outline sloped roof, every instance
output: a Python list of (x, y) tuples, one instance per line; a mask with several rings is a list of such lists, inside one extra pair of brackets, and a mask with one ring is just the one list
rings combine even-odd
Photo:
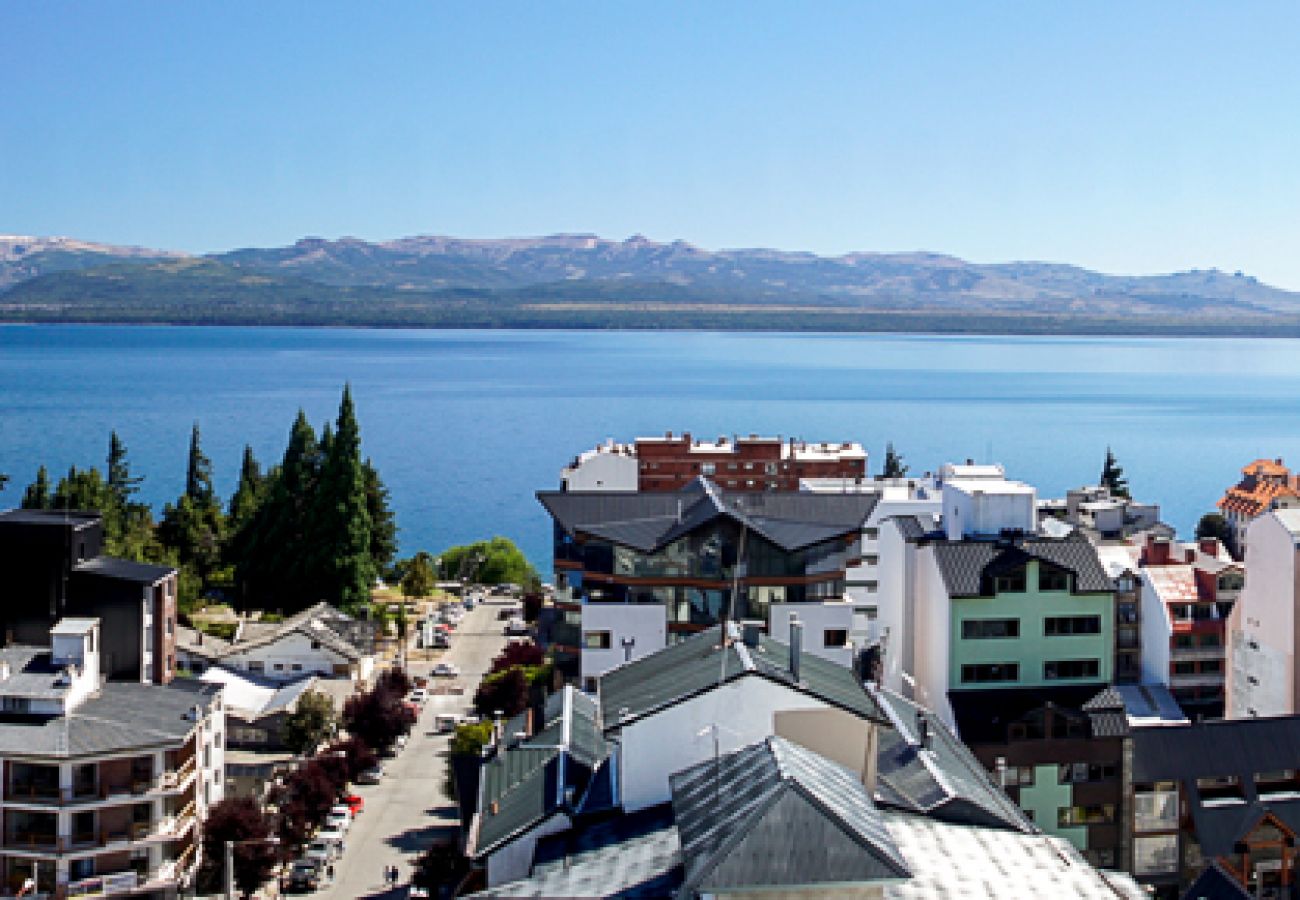
[(102, 556), (77, 563), (72, 570), (77, 573), (145, 584), (153, 584), (175, 573), (177, 569), (167, 566), (160, 566), (109, 557)]
[(352, 621), (349, 617), (329, 604), (321, 602), (288, 618), (281, 623), (247, 622), (242, 625), (234, 641), (218, 658), (227, 657), (271, 645), (293, 634), (299, 634), (305, 636), (349, 661), (357, 661), (368, 654), (333, 628), (328, 621), (334, 619), (345, 622)]
[(763, 742), (691, 767), (669, 778), (686, 877), (678, 897), (759, 887), (797, 887), (897, 880), (911, 874), (870, 795), (853, 772), (782, 738), (772, 737)]
[(949, 595), (953, 597), (980, 597), (986, 572), (1003, 571), (1036, 559), (1065, 570), (1075, 576), (1072, 590), (1076, 593), (1111, 592), (1115, 587), (1099, 561), (1095, 547), (1083, 536), (1075, 532), (1064, 538), (1029, 538), (1012, 543), (990, 540), (938, 541), (934, 543), (934, 554)]
[(789, 671), (789, 646), (763, 635), (757, 647), (745, 647), (737, 624), (728, 623), (729, 639), (722, 642), (722, 625), (713, 626), (663, 650), (615, 668), (597, 679), (603, 730), (608, 734), (623, 724), (684, 701), (737, 678), (753, 675), (765, 678), (877, 723), (887, 721), (876, 703), (864, 689), (851, 669), (808, 652), (801, 653), (800, 676), (797, 682)]
[[(878, 788), (882, 803), (955, 823), (1007, 828), (1030, 833), (1037, 831), (1021, 811), (997, 785), (956, 735), (932, 712), (885, 689), (877, 689), (874, 695), (894, 727), (880, 730), (877, 760)], [(923, 719), (928, 733), (928, 747), (923, 747), (919, 731)]]
[(1250, 900), (1254, 896), (1233, 876), (1224, 871), (1217, 861), (1211, 861), (1183, 895), (1183, 900)]
[(196, 656), (200, 656), (210, 659), (215, 659), (231, 647), (230, 641), (212, 635), (206, 634), (196, 629), (178, 623), (176, 627), (175, 640), (177, 649)]
[(538, 499), (565, 532), (589, 534), (645, 552), (652, 552), (720, 517), (730, 517), (784, 550), (793, 550), (859, 531), (878, 500), (873, 494), (820, 494), (808, 492), (725, 493), (705, 478), (699, 478), (678, 492), (582, 492), (546, 491), (537, 493)]

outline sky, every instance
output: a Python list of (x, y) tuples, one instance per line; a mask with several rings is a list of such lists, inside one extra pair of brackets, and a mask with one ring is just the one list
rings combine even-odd
[(710, 249), (765, 246), (833, 254), (857, 250), (946, 252), (979, 262), (1033, 259), (1074, 263), (1116, 274), (1218, 267), (1300, 290), (1300, 3), (1255, 3), (597, 2), (102, 2), (0, 3), (0, 233), (54, 235), (199, 252), (286, 244), (306, 235), (382, 239), (417, 234), (495, 237), (575, 232), (685, 240)]

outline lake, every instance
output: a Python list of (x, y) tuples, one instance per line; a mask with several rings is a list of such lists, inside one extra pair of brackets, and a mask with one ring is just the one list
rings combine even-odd
[(514, 538), (543, 571), (549, 567), (550, 523), (532, 494), (558, 485), (559, 471), (576, 453), (605, 440), (688, 430), (700, 438), (753, 433), (864, 443), (874, 473), (890, 440), (917, 474), (965, 458), (1003, 462), (1010, 476), (1035, 483), (1043, 496), (1063, 495), (1066, 488), (1096, 481), (1107, 444), (1113, 447), (1137, 498), (1161, 503), (1165, 519), (1187, 535), (1246, 462), (1258, 457), (1300, 457), (1300, 340), (1252, 340), (656, 332), (449, 331), (0, 325), (0, 469), (13, 477), (0, 505), (14, 506), (42, 462), (56, 475), (71, 465), (104, 465), (110, 429), (119, 431), (156, 513), (183, 489), (190, 427), (197, 420), (223, 497), (232, 492), (244, 443), (250, 443), (265, 467), (280, 458), (295, 413), (301, 406), (318, 427), (335, 414), (341, 385), (352, 383), (364, 445), (392, 492), (403, 555), (499, 534)]

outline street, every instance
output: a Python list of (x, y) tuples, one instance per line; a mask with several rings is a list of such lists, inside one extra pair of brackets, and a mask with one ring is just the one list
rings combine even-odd
[[(335, 882), (312, 896), (341, 900), (405, 897), (416, 859), (440, 831), (456, 829), (456, 809), (444, 791), (445, 755), (450, 735), (433, 733), (435, 717), (439, 712), (466, 712), (483, 674), (504, 645), (504, 621), (497, 619), (500, 609), (518, 605), (516, 601), (483, 602), (465, 615), (452, 637), (452, 647), (440, 658), (461, 667), (461, 676), (454, 681), (465, 689), (461, 695), (431, 695), (412, 731), (408, 745), (395, 758), (383, 760), (387, 772), (380, 785), (355, 787), (366, 805), (348, 833), (346, 854), (335, 865)], [(383, 871), (394, 864), (400, 872), (400, 886), (393, 890), (384, 884)], [(412, 675), (427, 675), (434, 664), (419, 660), (408, 667)], [(446, 686), (452, 679), (430, 679), (430, 691)]]

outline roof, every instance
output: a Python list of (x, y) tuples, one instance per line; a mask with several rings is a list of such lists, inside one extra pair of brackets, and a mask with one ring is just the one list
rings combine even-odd
[(255, 622), (246, 622), (241, 625), (235, 640), (219, 657), (227, 657), (270, 645), (295, 634), (303, 635), (347, 660), (356, 662), (368, 654), (365, 650), (355, 645), (331, 626), (331, 621), (339, 621), (345, 625), (353, 620), (329, 604), (322, 602), (299, 612), (279, 623)]
[(64, 674), (66, 666), (54, 664), (50, 649), (16, 645), (0, 649), (0, 660), (8, 664), (10, 673), (0, 684), (0, 692), (6, 696), (38, 700), (58, 700), (69, 694), (70, 686)]
[(953, 690), (948, 692), (948, 698), (953, 710), (957, 733), (967, 745), (1004, 744), (1008, 741), (1008, 729), (1011, 724), (1039, 717), (1048, 706), (1055, 712), (1082, 718), (1091, 715), (1083, 712), (1083, 707), (1097, 696), (1101, 683), (1061, 685), (1045, 688), (986, 688)]
[(78, 529), (97, 523), (103, 518), (97, 513), (78, 511), (12, 509), (0, 511), (0, 524), (32, 525), (41, 526), (73, 526)]
[(935, 557), (949, 595), (953, 597), (980, 597), (984, 587), (984, 576), (992, 570), (1000, 572), (1036, 559), (1073, 573), (1074, 577), (1073, 593), (1111, 592), (1114, 588), (1113, 582), (1099, 561), (1095, 548), (1083, 535), (1072, 533), (1064, 538), (1028, 538), (1016, 541), (986, 540), (937, 541), (933, 544)]
[(277, 713), (291, 710), (301, 695), (314, 687), (318, 680), (315, 676), (309, 676), (286, 685), (280, 682), (269, 682), (219, 666), (211, 666), (198, 676), (198, 681), (224, 687), (226, 704), (232, 713), (248, 721)]
[(542, 491), (536, 495), (558, 525), (569, 533), (585, 533), (644, 552), (654, 551), (720, 517), (732, 519), (781, 548), (790, 551), (859, 532), (878, 499), (872, 494), (826, 494), (807, 492), (724, 492), (703, 476), (677, 492), (588, 492)]
[(796, 682), (789, 670), (789, 646), (762, 635), (757, 647), (747, 647), (740, 638), (740, 628), (733, 622), (728, 625), (730, 637), (723, 646), (721, 625), (714, 626), (672, 646), (609, 671), (597, 679), (603, 729), (607, 734), (623, 725), (706, 692), (721, 684), (746, 676), (763, 677), (864, 718), (883, 723), (887, 720), (873, 698), (865, 691), (852, 669), (808, 652), (801, 653), (799, 678)]
[(904, 539), (908, 541), (917, 541), (937, 535), (934, 517), (930, 515), (899, 515), (890, 518)]
[[(951, 730), (932, 712), (885, 689), (877, 689), (875, 695), (881, 707), (889, 715), (893, 728), (880, 730), (877, 758), (878, 796), (884, 804), (956, 823), (1006, 828), (1031, 833), (1037, 830)], [(927, 746), (923, 746), (919, 732), (923, 720), (927, 731)]]
[(51, 635), (83, 635), (88, 631), (100, 625), (100, 619), (95, 617), (69, 617), (59, 620), (50, 630)]
[(230, 642), (218, 637), (204, 633), (196, 629), (178, 623), (176, 627), (175, 639), (176, 649), (191, 655), (199, 656), (209, 659), (215, 659), (231, 647)]
[(78, 563), (72, 570), (77, 573), (145, 584), (153, 584), (173, 574), (177, 571), (174, 567), (155, 565), (101, 556)]
[(778, 736), (712, 760), (706, 760), (670, 777), (685, 880), (678, 896), (726, 892), (758, 887), (799, 887), (897, 880), (911, 876), (910, 870), (885, 826), (880, 812), (856, 773)]
[(1196, 602), (1200, 599), (1195, 566), (1182, 564), (1147, 566), (1142, 569), (1143, 575), (1149, 582), (1156, 595), (1163, 603)]
[(1225, 871), (1217, 861), (1211, 861), (1183, 895), (1183, 900), (1250, 900), (1254, 895), (1245, 888), (1236, 878)]
[(7, 716), (0, 720), (0, 754), (10, 757), (61, 758), (130, 752), (155, 747), (176, 745), (184, 741), (197, 725), (189, 715), (195, 706), (207, 709), (220, 690), (219, 686), (176, 683), (167, 686), (109, 681), (94, 695), (65, 715), (49, 717), (27, 717)]

